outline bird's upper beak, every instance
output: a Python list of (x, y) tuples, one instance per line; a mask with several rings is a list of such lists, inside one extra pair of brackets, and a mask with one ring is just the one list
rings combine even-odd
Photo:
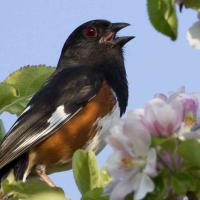
[(119, 46), (123, 47), (126, 43), (136, 37), (132, 36), (128, 36), (116, 37), (117, 32), (126, 27), (130, 25), (131, 24), (125, 23), (112, 23), (111, 27), (109, 29), (104, 36), (101, 37), (99, 41), (100, 43), (111, 44), (114, 46)]

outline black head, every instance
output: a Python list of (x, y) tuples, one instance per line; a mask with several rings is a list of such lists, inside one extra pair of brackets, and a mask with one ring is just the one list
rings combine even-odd
[(96, 63), (100, 61), (109, 55), (110, 56), (118, 54), (122, 55), (122, 47), (129, 41), (135, 37), (130, 36), (122, 37), (117, 37), (116, 35), (118, 31), (130, 25), (126, 23), (112, 23), (108, 21), (104, 20), (93, 20), (83, 24), (73, 31), (65, 43), (61, 53), (61, 57), (58, 64), (58, 67), (62, 66), (63, 67), (69, 64), (90, 64)]

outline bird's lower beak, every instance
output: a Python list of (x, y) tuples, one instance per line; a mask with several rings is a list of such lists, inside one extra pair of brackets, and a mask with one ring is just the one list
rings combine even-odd
[(130, 36), (116, 37), (117, 32), (126, 27), (130, 25), (131, 24), (125, 23), (112, 23), (112, 26), (110, 28), (108, 33), (100, 39), (100, 43), (111, 44), (114, 46), (118, 46), (123, 47), (126, 43), (136, 37), (132, 36)]

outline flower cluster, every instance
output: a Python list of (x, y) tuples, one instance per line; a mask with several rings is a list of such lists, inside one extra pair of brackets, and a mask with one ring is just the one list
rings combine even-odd
[[(128, 113), (127, 118), (123, 119), (115, 126), (111, 130), (111, 134), (106, 141), (114, 149), (114, 153), (110, 157), (107, 162), (107, 168), (112, 178), (111, 183), (105, 188), (105, 193), (109, 194), (111, 200), (122, 200), (129, 194), (133, 193), (133, 199), (136, 200), (144, 199), (147, 195), (155, 190), (156, 184), (154, 180), (160, 175), (162, 179), (162, 171), (168, 171), (170, 176), (175, 176), (168, 181), (170, 182), (176, 176), (177, 171), (180, 171), (182, 165), (184, 165), (184, 155), (183, 158), (179, 155), (179, 144), (187, 140), (200, 138), (200, 110), (200, 94), (186, 94), (183, 87), (176, 92), (167, 97), (166, 95), (160, 94), (156, 94), (153, 99), (148, 102), (144, 109), (137, 109)], [(172, 187), (170, 195), (175, 194), (179, 200), (186, 198), (186, 191), (179, 194), (176, 190)], [(180, 152), (184, 152), (184, 148), (180, 144)], [(169, 175), (164, 178), (169, 179)], [(168, 148), (172, 146), (172, 149)]]

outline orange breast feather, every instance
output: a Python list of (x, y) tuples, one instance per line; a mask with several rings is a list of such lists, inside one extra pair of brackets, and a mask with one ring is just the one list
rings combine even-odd
[(32, 157), (32, 165), (43, 164), (47, 166), (47, 167), (58, 163), (64, 163), (70, 160), (75, 150), (84, 147), (85, 144), (95, 136), (97, 128), (96, 125), (94, 125), (98, 118), (102, 118), (112, 111), (116, 103), (116, 100), (111, 89), (106, 82), (104, 82), (101, 89), (95, 97), (77, 114), (68, 122), (47, 139), (32, 149), (29, 155)]

